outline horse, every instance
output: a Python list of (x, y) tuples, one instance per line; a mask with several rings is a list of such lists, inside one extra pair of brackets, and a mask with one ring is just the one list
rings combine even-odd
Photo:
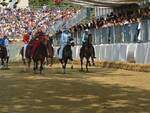
[(35, 39), (31, 39), (29, 43), (26, 48), (25, 55), (25, 60), (24, 57), (24, 47), (21, 48), (20, 53), (22, 57), (23, 64), (26, 65), (27, 62), (28, 64), (28, 69), (30, 69), (31, 59), (32, 61), (31, 55), (33, 54), (31, 54), (33, 46), (34, 42), (33, 44), (34, 40)]
[(45, 45), (43, 44), (45, 43), (40, 42), (40, 46), (36, 49), (34, 54), (32, 58), (34, 63), (34, 69), (33, 67), (35, 74), (36, 72), (36, 71), (38, 68), (39, 60), (40, 62), (40, 70), (39, 70), (41, 75), (43, 69), (43, 65), (46, 57), (47, 59), (48, 56), (47, 49)]
[[(72, 41), (64, 47), (63, 52), (62, 59), (59, 59), (59, 60), (62, 65), (64, 75), (66, 72), (66, 65), (69, 59), (72, 63), (71, 69), (73, 69), (73, 63), (72, 52), (71, 47), (73, 47), (75, 45), (73, 41), (73, 39), (69, 40)], [(58, 47), (57, 54), (59, 54), (60, 47), (59, 49)]]
[[(4, 67), (8, 68), (9, 56), (7, 55), (8, 53), (7, 52), (7, 48), (4, 46), (0, 45), (0, 53), (1, 63), (2, 67)], [(6, 65), (5, 63), (6, 60)]]
[(86, 45), (85, 45), (81, 47), (79, 56), (80, 56), (81, 67), (81, 71), (83, 71), (83, 59), (86, 58), (86, 70), (88, 73), (88, 66), (91, 66), (90, 61), (90, 57), (92, 59), (93, 67), (95, 65), (94, 61), (94, 57), (93, 52), (94, 54), (94, 49), (92, 45), (92, 34), (90, 34), (89, 33), (88, 38)]
[(54, 49), (51, 42), (49, 40), (46, 45), (48, 52), (48, 58), (50, 58), (50, 66), (54, 65), (53, 64), (54, 51)]

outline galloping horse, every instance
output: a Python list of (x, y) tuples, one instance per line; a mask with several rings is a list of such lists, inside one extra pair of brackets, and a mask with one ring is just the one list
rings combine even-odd
[[(66, 65), (68, 61), (69, 60), (73, 62), (72, 55), (71, 45), (72, 46), (74, 46), (74, 43), (72, 37), (70, 40), (70, 44), (66, 45), (63, 50), (63, 52), (62, 59), (59, 59), (59, 60), (62, 65), (64, 75), (66, 72)], [(59, 49), (58, 47), (57, 54), (59, 54), (60, 47)], [(71, 69), (73, 69), (73, 65), (72, 63)]]
[(23, 64), (25, 65), (27, 61), (28, 65), (28, 68), (30, 68), (31, 60), (31, 53), (33, 46), (34, 42), (33, 44), (34, 40), (35, 39), (31, 39), (28, 45), (27, 44), (25, 55), (25, 59), (23, 58), (24, 54), (23, 50), (24, 52), (24, 47), (21, 48), (20, 53), (22, 57)]
[(47, 49), (45, 45), (43, 44), (45, 43), (39, 42), (41, 43), (39, 47), (36, 49), (34, 54), (32, 58), (34, 63), (34, 69), (33, 67), (35, 73), (38, 68), (39, 60), (40, 62), (40, 75), (42, 73), (43, 67), (43, 65), (46, 57), (47, 59), (48, 56)]
[(52, 45), (52, 42), (48, 41), (46, 45), (48, 52), (48, 58), (50, 58), (51, 59), (50, 64), (51, 67), (53, 63), (54, 52), (54, 49)]
[(85, 56), (86, 60), (86, 70), (88, 73), (88, 65), (91, 65), (90, 62), (89, 58), (90, 59), (91, 57), (93, 65), (95, 65), (94, 60), (93, 56), (94, 58), (93, 52), (94, 54), (92, 43), (92, 36), (90, 33), (88, 36), (87, 44), (83, 47), (81, 47), (79, 56), (80, 56), (81, 67), (81, 71), (83, 71), (83, 60)]
[[(8, 68), (9, 56), (7, 54), (7, 48), (3, 46), (0, 45), (0, 52), (1, 64), (2, 66)], [(5, 63), (6, 60), (6, 65)]]

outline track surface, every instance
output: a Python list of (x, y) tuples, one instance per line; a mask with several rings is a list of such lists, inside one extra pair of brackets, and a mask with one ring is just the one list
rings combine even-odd
[(79, 65), (76, 65), (72, 71), (68, 66), (67, 74), (62, 74), (61, 65), (54, 65), (52, 69), (45, 69), (43, 75), (35, 74), (31, 71), (25, 72), (23, 66), (20, 64), (11, 64), (10, 69), (8, 70), (0, 70), (0, 113), (150, 113), (150, 73), (134, 72), (122, 70), (101, 68), (95, 67), (89, 69), (90, 71), (89, 73), (83, 72), (79, 72)]

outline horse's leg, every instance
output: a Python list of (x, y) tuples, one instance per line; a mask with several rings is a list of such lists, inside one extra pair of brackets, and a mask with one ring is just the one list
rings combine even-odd
[(92, 56), (91, 58), (93, 66), (95, 66), (94, 58)]
[(66, 68), (67, 60), (65, 60), (63, 66), (64, 64), (63, 68), (64, 72), (62, 73), (66, 74)]
[(91, 66), (91, 62), (89, 61), (88, 65), (89, 63), (89, 66)]
[(33, 67), (34, 73), (36, 73), (37, 65), (37, 61), (34, 61), (34, 69)]
[(3, 68), (4, 66), (4, 60), (5, 59), (1, 58), (1, 64)]
[(31, 58), (29, 58), (28, 61), (28, 70), (30, 70)]
[(26, 65), (26, 63), (25, 59), (22, 58), (23, 64)]
[(53, 64), (53, 57), (51, 57), (51, 67)]
[(42, 58), (40, 61), (40, 74), (42, 74), (43, 66), (43, 64), (44, 60)]
[(71, 69), (73, 69), (73, 60), (71, 60)]
[(86, 60), (86, 70), (88, 73), (88, 69), (89, 61), (89, 57), (87, 57)]
[(83, 58), (80, 58), (81, 66), (81, 71), (83, 71)]
[(49, 66), (50, 67), (52, 67), (53, 63), (53, 57), (50, 57), (50, 61), (51, 59)]
[(36, 70), (38, 70), (38, 67), (39, 63), (40, 62), (36, 61)]
[(6, 60), (6, 68), (8, 68), (9, 56), (8, 56)]

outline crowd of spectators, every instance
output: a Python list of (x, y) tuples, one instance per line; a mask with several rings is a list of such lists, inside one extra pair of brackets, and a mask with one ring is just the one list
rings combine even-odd
[(150, 16), (150, 11), (149, 7), (145, 7), (147, 8), (142, 8), (139, 10), (135, 10), (122, 13), (121, 11), (121, 13), (115, 12), (110, 12), (112, 13), (105, 15), (107, 16), (102, 16), (96, 19), (90, 20), (89, 22), (85, 23), (81, 23), (74, 26), (69, 29), (73, 32), (75, 32), (78, 30), (82, 31), (80, 30), (90, 29), (103, 27), (107, 27), (121, 25), (137, 22), (139, 17), (141, 19), (143, 19), (141, 20), (148, 19)]
[(38, 26), (42, 26), (41, 27), (45, 32), (50, 33), (51, 31), (51, 27), (56, 23), (59, 21), (64, 20), (66, 20), (70, 18), (74, 15), (79, 11), (78, 9), (70, 8), (63, 9), (57, 8), (50, 9), (46, 7), (41, 8), (43, 9), (34, 10), (29, 8), (23, 9), (8, 9), (8, 8), (3, 10), (3, 11), (0, 15), (0, 33), (4, 35), (6, 35), (10, 38), (15, 39), (22, 39), (23, 32), (24, 33), (27, 29), (30, 33), (34, 33), (34, 32)]

